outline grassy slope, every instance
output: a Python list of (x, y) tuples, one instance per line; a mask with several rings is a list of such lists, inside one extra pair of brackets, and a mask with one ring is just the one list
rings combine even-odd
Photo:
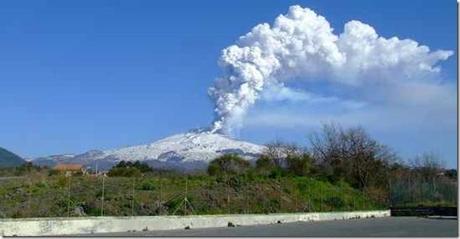
[[(183, 177), (169, 177), (165, 178), (151, 177), (134, 180), (134, 201), (132, 205), (133, 178), (106, 178), (104, 194), (104, 215), (134, 215), (209, 214), (236, 213), (266, 213), (289, 212), (329, 211), (376, 209), (380, 207), (374, 204), (361, 193), (344, 183), (333, 184), (303, 177), (285, 177), (278, 180), (259, 177), (250, 179), (243, 177), (234, 178), (228, 181), (207, 176), (192, 176), (187, 180)], [(18, 179), (0, 180), (0, 217), (35, 217), (68, 216), (67, 210), (69, 195), (68, 187), (69, 183), (68, 178), (61, 176), (36, 176)], [(79, 207), (83, 209), (86, 215), (101, 215), (102, 178), (84, 177), (72, 177), (70, 183), (70, 216), (76, 216), (75, 208)], [(191, 206), (185, 207), (181, 204), (186, 193)]]
[(18, 166), (26, 162), (25, 161), (25, 160), (13, 153), (5, 149), (0, 147), (0, 167), (13, 167)]

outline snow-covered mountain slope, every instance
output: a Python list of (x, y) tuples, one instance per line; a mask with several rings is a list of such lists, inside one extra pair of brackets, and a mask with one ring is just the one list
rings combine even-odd
[(155, 167), (164, 168), (171, 168), (185, 170), (204, 168), (210, 161), (221, 155), (229, 153), (235, 153), (249, 160), (253, 160), (264, 150), (264, 146), (233, 139), (221, 134), (213, 133), (206, 131), (196, 131), (171, 136), (149, 144), (128, 147), (103, 151), (97, 150), (92, 150), (82, 154), (76, 155), (54, 156), (38, 158), (33, 161), (38, 164), (43, 164), (50, 165), (50, 162), (61, 163), (81, 163), (91, 167), (95, 167), (97, 162), (99, 169), (106, 169), (122, 160), (129, 161), (143, 161)]

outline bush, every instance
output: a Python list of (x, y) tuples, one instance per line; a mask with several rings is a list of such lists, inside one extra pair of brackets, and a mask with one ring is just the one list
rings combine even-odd
[(256, 169), (260, 171), (270, 171), (275, 168), (276, 168), (276, 164), (274, 162), (271, 158), (265, 155), (263, 155), (259, 157), (256, 162)]
[(152, 172), (153, 172), (153, 170), (148, 164), (139, 162), (140, 161), (135, 161), (134, 163), (129, 161), (127, 162), (122, 160), (116, 165), (112, 168), (134, 168), (138, 169), (141, 173)]
[(268, 177), (274, 179), (275, 179), (282, 178), (280, 177), (286, 176), (286, 171), (279, 167), (277, 167), (273, 169), (269, 172)]
[(141, 172), (140, 170), (136, 168), (131, 167), (129, 168), (113, 168), (108, 172), (108, 176), (113, 177), (137, 177), (141, 176)]
[(140, 172), (144, 173), (148, 172), (152, 172), (154, 170), (149, 166), (147, 165), (149, 164), (143, 163), (138, 162), (140, 161), (136, 161), (133, 163), (133, 167), (134, 167), (140, 170)]
[(217, 158), (210, 162), (209, 166), (208, 167), (208, 174), (213, 176), (225, 174), (236, 175), (244, 173), (250, 168), (250, 163), (246, 160), (235, 154), (227, 154)]
[(52, 169), (50, 171), (49, 169), (48, 176), (53, 176), (61, 174), (60, 173), (58, 170)]
[(141, 185), (140, 189), (143, 190), (148, 191), (155, 190), (156, 188), (155, 182), (154, 182), (150, 180), (146, 181), (144, 181)]
[(142, 163), (138, 161), (132, 162), (120, 161), (118, 164), (111, 168), (109, 172), (108, 171), (108, 176), (117, 177), (138, 177), (145, 173), (149, 172), (153, 172), (153, 169), (145, 163)]
[(39, 188), (49, 188), (49, 187), (48, 183), (44, 180), (42, 180), (38, 182), (37, 181), (36, 186)]
[(450, 169), (445, 171), (445, 176), (451, 179), (455, 179), (456, 181), (457, 177), (457, 170), (455, 169)]
[(312, 158), (307, 154), (301, 154), (303, 155), (298, 155), (288, 156), (287, 159), (287, 168), (288, 172), (297, 176), (306, 176), (310, 174), (310, 172), (312, 165)]
[(326, 198), (325, 203), (331, 207), (337, 209), (342, 208), (345, 204), (344, 200), (342, 198), (335, 196), (331, 196), (333, 197)]

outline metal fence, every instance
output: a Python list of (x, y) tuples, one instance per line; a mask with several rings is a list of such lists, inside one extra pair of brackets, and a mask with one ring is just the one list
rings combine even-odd
[(333, 185), (329, 183), (306, 178), (279, 178), (275, 179), (265, 178), (225, 177), (216, 178), (203, 176), (187, 177), (144, 177), (138, 178), (94, 176), (72, 176), (66, 177), (61, 175), (49, 177), (35, 177), (13, 178), (0, 180), (0, 217), (8, 218), (29, 217), (65, 217), (88, 216), (137, 216), (211, 214), (235, 214), (295, 212), (352, 211), (359, 210), (380, 209), (387, 205), (378, 205), (370, 200), (361, 192), (343, 183)]
[(458, 201), (457, 195), (458, 186), (456, 181), (447, 179), (443, 177), (434, 177), (430, 179), (425, 179), (418, 177), (413, 177), (409, 176), (404, 178), (394, 179), (390, 181), (390, 205), (394, 207), (409, 206), (456, 206)]

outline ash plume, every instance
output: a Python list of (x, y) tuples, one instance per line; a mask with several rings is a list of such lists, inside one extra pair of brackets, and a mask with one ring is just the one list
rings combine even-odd
[[(353, 20), (346, 23), (342, 34), (335, 34), (328, 21), (313, 11), (296, 5), (290, 7), (287, 14), (278, 16), (272, 25), (265, 23), (255, 26), (249, 33), (240, 37), (235, 44), (223, 49), (219, 61), (219, 65), (222, 70), (222, 75), (216, 79), (214, 85), (209, 88), (209, 94), (215, 104), (215, 111), (216, 117), (211, 131), (231, 134), (233, 129), (238, 128), (247, 110), (258, 101), (265, 90), (275, 87), (280, 88), (287, 88), (286, 83), (297, 81), (327, 81), (328, 83), (353, 86), (383, 82), (395, 82), (399, 81), (410, 82), (422, 79), (430, 79), (431, 75), (437, 74), (440, 70), (438, 62), (445, 60), (454, 52), (442, 50), (432, 51), (427, 47), (411, 39), (400, 39), (396, 37), (386, 38), (379, 36), (373, 27), (357, 20)], [(298, 92), (294, 89), (286, 92)], [(308, 88), (301, 91), (308, 92)]]

